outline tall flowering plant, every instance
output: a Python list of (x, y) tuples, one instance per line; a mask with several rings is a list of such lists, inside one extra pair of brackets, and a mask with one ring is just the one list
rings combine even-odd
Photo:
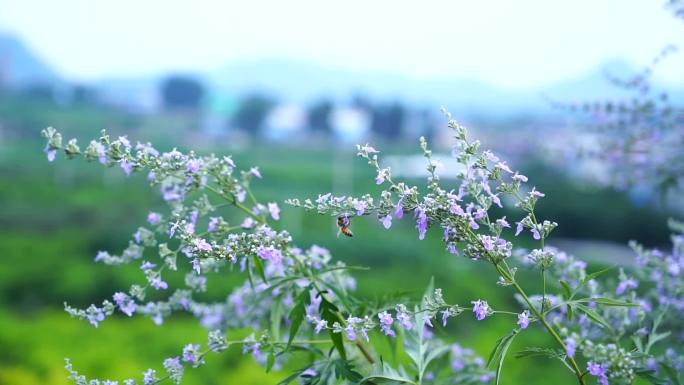
[[(314, 200), (289, 199), (286, 203), (332, 217), (348, 236), (356, 216), (375, 216), (386, 230), (397, 220), (414, 220), (419, 241), (430, 231), (440, 231), (447, 251), (490, 266), (500, 275), (496, 284), (510, 287), (520, 306), (516, 309), (493, 309), (485, 299), (474, 299), (466, 306), (445, 302), (442, 290), (430, 284), (422, 298), (372, 302), (354, 295), (353, 267), (334, 261), (328, 251), (320, 247), (297, 249), (287, 231), (274, 229), (281, 216), (277, 202), (260, 202), (251, 191), (251, 184), (263, 176), (256, 166), (239, 172), (231, 157), (200, 156), (175, 150), (161, 153), (149, 144), (132, 144), (126, 137), (110, 138), (105, 132), (82, 152), (74, 138), (63, 145), (60, 133), (51, 128), (44, 130), (47, 158), (52, 161), (60, 149), (70, 158), (78, 156), (122, 169), (124, 173), (146, 172), (151, 185), (157, 187), (170, 208), (167, 213), (148, 213), (147, 223), (135, 232), (127, 248), (120, 255), (98, 252), (95, 261), (112, 265), (138, 263), (146, 280), (114, 294), (112, 298), (80, 310), (65, 304), (66, 312), (96, 327), (116, 311), (128, 316), (143, 315), (159, 325), (174, 312), (190, 312), (209, 330), (207, 344), (189, 343), (178, 354), (163, 361), (163, 370), (148, 369), (141, 378), (123, 380), (123, 384), (155, 384), (167, 379), (180, 384), (184, 369), (204, 365), (204, 356), (238, 345), (269, 370), (289, 362), (301, 366), (280, 383), (330, 384), (341, 383), (467, 384), (501, 382), (504, 361), (517, 336), (532, 327), (547, 331), (550, 345), (524, 348), (515, 353), (518, 357), (545, 356), (555, 360), (583, 385), (593, 378), (599, 383), (632, 383), (637, 375), (656, 383), (677, 383), (682, 366), (681, 349), (677, 347), (681, 316), (682, 293), (672, 264), (684, 267), (680, 242), (663, 263), (661, 256), (636, 247), (644, 267), (639, 274), (620, 270), (619, 275), (585, 271), (587, 264), (544, 244), (557, 224), (537, 217), (534, 206), (545, 194), (527, 186), (528, 178), (467, 137), (467, 130), (447, 116), (454, 138), (453, 155), (460, 165), (456, 185), (444, 186), (437, 172), (439, 165), (424, 139), (419, 143), (427, 162), (428, 181), (424, 188), (393, 179), (391, 169), (382, 166), (377, 150), (370, 145), (358, 146), (358, 154), (377, 171), (376, 184), (385, 188), (375, 196), (339, 197), (324, 193)], [(511, 317), (511, 331), (497, 342), (486, 362), (469, 349), (441, 340), (430, 331), (467, 312), (479, 321), (492, 316)], [(207, 288), (207, 276), (226, 270), (236, 271), (246, 279), (221, 302), (202, 302), (195, 297)], [(538, 269), (542, 293), (529, 293), (516, 278), (518, 269)], [(381, 358), (373, 343), (388, 338), (402, 358), (390, 363)], [(113, 384), (117, 381), (88, 380), (67, 361), (70, 378), (78, 384)], [(495, 217), (493, 207), (516, 206), (521, 214), (516, 220)], [(526, 233), (539, 243), (533, 251), (516, 248), (512, 240)], [(173, 288), (165, 281), (167, 272), (186, 271), (183, 287)], [(235, 329), (252, 329), (249, 338), (234, 340), (228, 338)], [(656, 282), (665, 269), (671, 280), (654, 287), (644, 281)], [(150, 292), (166, 293), (163, 300), (146, 300)], [(300, 350), (310, 353), (304, 358), (291, 356)], [(666, 291), (667, 301), (658, 297)]]

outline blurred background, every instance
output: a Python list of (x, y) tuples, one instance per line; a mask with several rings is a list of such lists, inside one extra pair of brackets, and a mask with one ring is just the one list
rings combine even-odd
[[(541, 216), (560, 223), (551, 242), (596, 265), (629, 264), (633, 253), (625, 246), (631, 238), (650, 246), (668, 246), (667, 216), (681, 217), (683, 203), (642, 186), (614, 189), (602, 163), (579, 156), (576, 145), (592, 138), (582, 106), (630, 96), (609, 79), (638, 75), (663, 48), (682, 43), (684, 24), (667, 3), (647, 0), (550, 2), (538, 0), (469, 2), (431, 1), (402, 5), (395, 2), (297, 2), (121, 1), (116, 2), (0, 0), (0, 384), (66, 384), (63, 358), (70, 357), (78, 369), (89, 376), (124, 378), (160, 364), (189, 341), (204, 341), (205, 333), (193, 319), (177, 317), (158, 329), (147, 319), (114, 317), (95, 329), (64, 314), (63, 301), (79, 307), (98, 302), (143, 277), (138, 269), (112, 268), (92, 263), (97, 250), (121, 251), (150, 209), (164, 209), (161, 200), (140, 175), (126, 179), (120, 171), (59, 159), (52, 165), (45, 160), (40, 130), (50, 125), (85, 144), (102, 129), (168, 150), (174, 147), (232, 155), (240, 167), (260, 166), (264, 179), (254, 187), (262, 201), (314, 197), (320, 193), (355, 194), (375, 190), (372, 170), (354, 157), (354, 143), (372, 142), (396, 174), (411, 180), (425, 177), (422, 158), (417, 155), (417, 137), (425, 135), (448, 170), (449, 133), (439, 109), (443, 106), (478, 139), (524, 173), (547, 197), (539, 206)], [(419, 243), (412, 223), (397, 223), (397, 231), (387, 232), (373, 219), (355, 221), (353, 240), (336, 238), (332, 219), (285, 208), (281, 226), (290, 230), (298, 244), (329, 247), (336, 259), (373, 268), (357, 275), (359, 295), (374, 296), (400, 288), (420, 294), (432, 275), (451, 303), (486, 297), (496, 308), (513, 302), (509, 291), (480, 283), (497, 279), (489, 269), (445, 253), (436, 233)], [(273, 384), (287, 372), (268, 373), (234, 347), (199, 370), (188, 371), (186, 384)], [(463, 316), (442, 332), (486, 357), (497, 338), (509, 330), (505, 320), (492, 319), (472, 333), (474, 323)], [(657, 66), (651, 86), (667, 91), (671, 103), (684, 103), (684, 55), (675, 52)], [(508, 384), (535, 382), (548, 366), (531, 373), (519, 365), (507, 365)], [(221, 298), (242, 278), (227, 274), (211, 282), (208, 297)], [(528, 340), (544, 341), (544, 335), (528, 334)]]

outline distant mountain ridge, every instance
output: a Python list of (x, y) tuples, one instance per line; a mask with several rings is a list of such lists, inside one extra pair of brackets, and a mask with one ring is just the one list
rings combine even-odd
[(6, 84), (12, 87), (25, 87), (35, 85), (51, 84), (59, 81), (57, 74), (50, 68), (48, 64), (39, 58), (20, 40), (12, 35), (0, 34), (0, 84)]
[[(630, 95), (610, 84), (604, 75), (607, 69), (613, 74), (627, 77), (638, 73), (640, 69), (620, 60), (610, 61), (586, 75), (547, 86), (523, 90), (510, 90), (476, 80), (452, 78), (426, 80), (380, 71), (357, 71), (341, 68), (334, 68), (300, 61), (275, 58), (240, 62), (210, 71), (200, 72), (194, 74), (206, 83), (213, 93), (238, 96), (248, 93), (260, 92), (270, 94), (284, 101), (306, 103), (322, 97), (345, 102), (355, 96), (366, 97), (373, 101), (409, 103), (416, 106), (432, 108), (443, 105), (458, 114), (486, 114), (492, 116), (505, 116), (530, 113), (543, 114), (552, 112), (546, 97), (563, 102), (579, 102), (601, 100)], [(15, 87), (25, 87), (35, 84), (56, 83), (61, 81), (60, 77), (17, 38), (7, 35), (0, 35), (0, 82)], [(118, 103), (146, 103), (151, 106), (158, 102), (157, 89), (165, 74), (152, 76), (122, 77), (104, 78), (92, 84), (103, 100)], [(676, 101), (684, 102), (684, 86), (676, 89), (661, 87), (668, 90)]]

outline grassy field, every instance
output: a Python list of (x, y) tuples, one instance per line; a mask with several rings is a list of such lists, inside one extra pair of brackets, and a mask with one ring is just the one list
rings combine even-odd
[[(104, 169), (98, 164), (60, 159), (52, 165), (45, 160), (38, 132), (47, 125), (57, 126), (68, 136), (78, 136), (81, 143), (97, 135), (99, 128), (110, 127), (114, 133), (127, 133), (133, 139), (156, 141), (162, 149), (194, 143), (204, 152), (233, 153), (237, 164), (246, 167), (259, 164), (265, 179), (254, 187), (261, 200), (282, 202), (286, 197), (314, 197), (329, 190), (341, 194), (375, 191), (372, 172), (350, 152), (323, 145), (307, 149), (254, 144), (246, 148), (226, 140), (211, 143), (182, 128), (184, 122), (168, 116), (141, 118), (92, 107), (60, 107), (45, 103), (13, 99), (0, 100), (0, 117), (3, 129), (0, 144), (0, 356), (0, 384), (66, 384), (63, 358), (71, 357), (77, 369), (88, 375), (121, 378), (137, 375), (148, 366), (159, 369), (162, 359), (178, 353), (184, 343), (205, 341), (205, 333), (193, 319), (178, 317), (158, 329), (147, 319), (116, 317), (95, 329), (84, 323), (71, 319), (61, 310), (64, 300), (77, 307), (97, 302), (143, 278), (138, 268), (111, 268), (91, 262), (98, 250), (120, 251), (150, 209), (164, 209), (157, 193), (148, 187), (141, 174), (126, 180), (119, 169)], [(471, 299), (485, 298), (496, 308), (512, 308), (514, 304), (510, 291), (490, 284), (498, 278), (485, 266), (447, 254), (441, 246), (437, 232), (431, 231), (425, 241), (418, 243), (414, 225), (407, 218), (394, 224), (400, 229), (388, 233), (372, 218), (354, 221), (354, 239), (336, 238), (333, 219), (284, 207), (280, 225), (291, 231), (296, 243), (302, 246), (317, 244), (331, 249), (335, 258), (372, 269), (357, 273), (359, 295), (370, 297), (400, 291), (414, 292), (417, 298), (432, 276), (449, 301), (467, 305)], [(541, 216), (561, 223), (556, 237), (609, 240), (622, 243), (633, 238), (651, 245), (667, 242), (664, 215), (651, 207), (634, 208), (627, 197), (608, 190), (577, 186), (535, 163), (520, 166), (548, 197), (540, 206)], [(267, 374), (250, 359), (244, 358), (235, 346), (224, 355), (211, 357), (206, 367), (188, 372), (187, 384), (255, 384), (274, 383), (286, 373)], [(499, 317), (477, 324), (466, 313), (440, 332), (486, 356), (498, 337), (509, 331), (514, 320)], [(558, 384), (571, 383), (572, 378), (550, 377), (561, 369), (539, 360), (534, 371), (525, 370), (526, 365), (506, 365), (507, 381), (512, 384), (537, 383), (539, 378), (553, 378)], [(236, 273), (210, 277), (208, 298), (223, 298), (226, 292), (244, 279)], [(513, 352), (531, 342), (551, 343), (545, 335), (531, 330), (515, 342)], [(525, 279), (533, 290), (536, 276)], [(396, 147), (390, 151), (405, 152), (406, 147)], [(506, 212), (512, 220), (520, 215)]]

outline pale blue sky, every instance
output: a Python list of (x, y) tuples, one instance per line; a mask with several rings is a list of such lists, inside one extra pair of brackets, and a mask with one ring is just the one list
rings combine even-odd
[[(211, 70), (231, 62), (261, 58), (288, 58), (352, 69), (389, 71), (419, 78), (452, 77), (476, 79), (510, 88), (522, 88), (542, 85), (579, 76), (610, 59), (620, 58), (644, 66), (666, 43), (684, 43), (684, 21), (674, 18), (662, 0), (584, 0), (562, 1), (540, 0), (500, 1), (391, 1), (349, 0), (334, 2), (320, 0), (231, 2), (227, 1), (62, 0), (56, 1), (20, 0), (0, 0), (0, 29), (17, 34), (59, 71), (69, 77), (81, 80), (90, 80), (105, 76), (125, 76), (173, 70)], [(665, 80), (684, 83), (684, 50), (664, 64), (658, 73)]]

